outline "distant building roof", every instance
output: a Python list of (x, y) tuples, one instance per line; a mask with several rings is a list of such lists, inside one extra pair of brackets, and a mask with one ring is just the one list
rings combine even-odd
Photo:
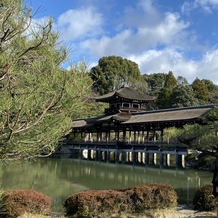
[(108, 102), (115, 98), (119, 97), (127, 99), (135, 100), (143, 102), (151, 101), (155, 100), (155, 97), (149, 96), (147, 96), (133, 89), (128, 87), (124, 87), (116, 91), (108, 93), (108, 94), (103, 95), (99, 97), (95, 97), (95, 100), (98, 102)]

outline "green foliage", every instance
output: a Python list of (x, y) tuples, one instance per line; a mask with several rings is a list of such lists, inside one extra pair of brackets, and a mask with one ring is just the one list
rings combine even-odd
[(199, 105), (199, 102), (197, 98), (194, 98), (194, 96), (192, 88), (189, 86), (177, 85), (179, 86), (174, 87), (172, 91), (170, 102), (170, 107), (174, 108), (181, 107), (195, 106)]
[[(173, 140), (177, 140), (177, 141), (186, 145), (191, 149), (194, 149), (202, 152), (208, 155), (214, 156), (218, 156), (218, 139), (217, 134), (218, 130), (218, 126), (217, 122), (211, 122), (213, 123), (208, 123), (204, 125), (196, 124), (182, 126), (184, 127), (180, 129), (176, 129), (173, 133), (171, 137)], [(167, 134), (166, 132), (166, 136), (167, 138)]]
[(216, 158), (210, 155), (209, 155), (202, 153), (198, 156), (198, 164), (197, 162), (198, 169), (211, 170), (215, 169), (214, 168), (214, 165)]
[(171, 100), (172, 92), (173, 88), (177, 86), (177, 82), (172, 72), (173, 71), (169, 71), (164, 82), (164, 86), (160, 91), (158, 95), (156, 103), (159, 109), (171, 108)]
[[(92, 68), (90, 72), (90, 76), (94, 82), (93, 87), (94, 91), (100, 93), (101, 95), (116, 90), (120, 89), (121, 87), (125, 85), (132, 86), (136, 86), (137, 88), (137, 82), (139, 81), (143, 81), (137, 64), (136, 63), (118, 56), (110, 56), (106, 57), (102, 57), (100, 60), (99, 58), (98, 64), (97, 66)], [(144, 83), (145, 85), (146, 87), (146, 83)]]
[(189, 84), (186, 78), (182, 77), (183, 76), (178, 76), (177, 79), (177, 84), (180, 85), (185, 86), (189, 85)]
[(164, 85), (164, 88), (167, 88), (171, 90), (175, 87), (177, 86), (177, 81), (175, 77), (174, 76), (172, 71), (169, 71), (169, 72), (166, 77)]
[(204, 79), (200, 81), (205, 85), (205, 86), (209, 92), (209, 96), (208, 99), (209, 103), (216, 104), (218, 103), (218, 86), (213, 83), (213, 82), (209, 80)]
[(174, 208), (177, 204), (177, 195), (174, 189), (170, 185), (160, 184), (146, 184), (148, 185), (143, 185), (131, 187), (132, 188), (113, 190), (94, 190), (83, 192), (78, 193), (70, 196), (65, 200), (64, 206), (66, 209), (67, 215), (72, 215), (72, 217), (94, 217), (101, 216), (102, 213), (110, 215), (113, 213), (130, 213), (137, 214), (144, 213), (151, 209), (159, 209)]
[(172, 90), (171, 90), (167, 88), (162, 88), (159, 93), (157, 98), (156, 103), (159, 109), (163, 109), (170, 108), (171, 104), (170, 98), (171, 99)]
[(164, 130), (164, 134), (163, 139), (169, 143), (171, 143), (175, 141), (176, 140), (176, 136), (177, 136), (179, 130), (175, 127), (169, 127), (171, 128), (167, 128)]
[(149, 74), (151, 75), (145, 74), (143, 76), (144, 80), (147, 82), (148, 86), (149, 94), (152, 96), (158, 96), (158, 94), (163, 87), (164, 86), (164, 82), (166, 78), (167, 74), (161, 73), (156, 73), (152, 74)]
[(196, 78), (193, 82), (192, 84), (192, 88), (194, 93), (194, 97), (198, 99), (200, 103), (200, 104), (204, 105), (202, 104), (206, 104), (208, 103), (209, 93), (208, 89), (207, 88), (204, 84), (200, 79)]
[(193, 205), (195, 210), (204, 211), (215, 211), (216, 207), (216, 200), (212, 194), (213, 186), (211, 185), (207, 185), (202, 187), (198, 190), (197, 190), (193, 199)]
[(37, 192), (33, 190), (16, 190), (12, 191), (8, 191), (4, 193), (2, 197), (3, 206), (1, 209), (1, 213), (2, 211), (1, 217), (10, 218), (16, 218), (21, 215), (25, 213), (38, 214), (42, 214), (47, 215), (51, 210), (51, 201), (49, 197), (43, 194)]
[(2, 0), (0, 7), (0, 26), (1, 30), (0, 51), (0, 92), (1, 96), (0, 101), (0, 159), (34, 157), (43, 154), (48, 155), (54, 151), (60, 138), (65, 135), (71, 130), (72, 118), (78, 117), (82, 111), (84, 98), (89, 94), (91, 81), (81, 64), (78, 66), (73, 66), (68, 70), (62, 70), (61, 66), (64, 62), (67, 56), (67, 49), (58, 43), (59, 37), (58, 33), (52, 31), (52, 20), (50, 19), (43, 25), (37, 22), (32, 23), (32, 7), (28, 8), (23, 1), (7, 0)]

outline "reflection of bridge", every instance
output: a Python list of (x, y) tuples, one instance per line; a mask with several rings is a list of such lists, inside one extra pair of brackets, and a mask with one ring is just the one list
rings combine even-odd
[[(138, 143), (116, 142), (85, 142), (65, 141), (60, 150), (59, 149), (59, 154), (64, 154), (65, 152), (70, 153), (71, 158), (76, 158), (83, 159), (100, 161), (120, 163), (130, 163), (135, 164), (139, 163), (148, 165), (149, 164), (157, 164), (170, 166), (170, 159), (171, 155), (174, 155), (176, 160), (176, 167), (184, 167), (185, 162), (183, 157), (188, 154), (188, 149), (180, 144), (169, 144), (162, 142), (150, 142)], [(159, 163), (157, 163), (157, 159), (159, 159)]]
[(205, 172), (195, 172), (191, 170), (173, 169), (168, 167), (166, 168), (145, 166), (145, 167), (135, 165), (123, 164), (108, 164), (103, 162), (89, 161), (77, 159), (63, 159), (60, 164), (58, 168), (58, 173), (63, 180), (73, 181), (74, 184), (82, 184), (90, 189), (105, 189), (120, 188), (124, 188), (136, 185), (157, 183), (170, 184), (175, 189), (179, 196), (179, 203), (187, 204), (191, 204), (193, 197), (195, 193), (198, 188), (207, 184), (211, 182), (211, 173)]

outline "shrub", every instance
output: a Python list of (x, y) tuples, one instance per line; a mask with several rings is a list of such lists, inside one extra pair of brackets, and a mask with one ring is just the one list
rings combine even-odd
[(75, 217), (84, 217), (88, 218), (95, 217), (102, 213), (106, 214), (126, 212), (124, 213), (142, 213), (150, 209), (174, 208), (177, 204), (177, 194), (170, 185), (158, 184), (151, 184), (149, 185), (145, 185), (135, 186), (131, 188), (124, 189), (110, 190), (93, 190), (74, 194), (70, 196), (65, 200), (64, 205), (67, 215), (71, 215)]
[(195, 159), (196, 154), (194, 153), (190, 153), (191, 154), (187, 154), (185, 157), (185, 160), (186, 162), (191, 160)]
[(2, 196), (2, 204), (3, 202), (1, 209), (1, 217), (10, 218), (14, 218), (24, 214), (26, 211), (26, 213), (37, 214), (43, 214), (45, 215), (51, 212), (51, 201), (49, 197), (41, 193), (39, 193), (33, 190), (12, 190), (5, 192)]
[(214, 163), (216, 159), (217, 158), (210, 155), (201, 154), (200, 156), (199, 154), (198, 168), (200, 169), (204, 169), (213, 170), (214, 168)]
[(215, 210), (217, 206), (216, 205), (216, 200), (212, 193), (213, 189), (213, 185), (207, 185), (198, 189), (195, 194), (193, 200), (193, 205), (195, 210), (204, 211), (213, 211)]

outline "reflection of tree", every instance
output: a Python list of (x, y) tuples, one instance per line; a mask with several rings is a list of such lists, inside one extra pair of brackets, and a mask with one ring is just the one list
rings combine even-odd
[[(0, 178), (0, 180), (2, 183), (1, 188), (20, 189), (33, 189), (47, 195), (52, 199), (54, 204), (53, 207), (54, 209), (59, 209), (62, 208), (62, 203), (66, 198), (70, 194), (75, 193), (86, 190), (88, 189), (79, 184), (74, 183), (65, 179), (61, 179), (58, 175), (61, 171), (60, 169), (61, 161), (53, 159), (40, 159), (40, 160), (29, 162), (17, 164), (18, 163), (11, 163), (6, 166), (3, 166), (3, 174)], [(58, 204), (58, 208), (56, 204)]]
[(142, 167), (138, 167), (123, 165), (109, 164), (91, 161), (83, 161), (68, 159), (57, 159), (49, 158), (47, 159), (39, 159), (39, 160), (21, 164), (11, 163), (5, 167), (3, 167), (4, 173), (0, 179), (2, 179), (2, 188), (25, 189), (33, 189), (47, 195), (52, 199), (54, 204), (53, 208), (59, 211), (62, 207), (62, 203), (66, 198), (68, 196), (75, 193), (89, 189), (112, 189), (129, 187), (141, 184), (156, 183), (171, 184), (176, 191), (180, 190), (180, 198), (187, 199), (187, 186), (188, 178), (191, 178), (190, 187), (189, 191), (190, 195), (198, 188), (197, 179), (201, 178), (201, 185), (211, 182), (210, 175), (208, 178), (208, 173), (201, 172), (196, 175), (191, 171), (169, 169), (165, 169)]

